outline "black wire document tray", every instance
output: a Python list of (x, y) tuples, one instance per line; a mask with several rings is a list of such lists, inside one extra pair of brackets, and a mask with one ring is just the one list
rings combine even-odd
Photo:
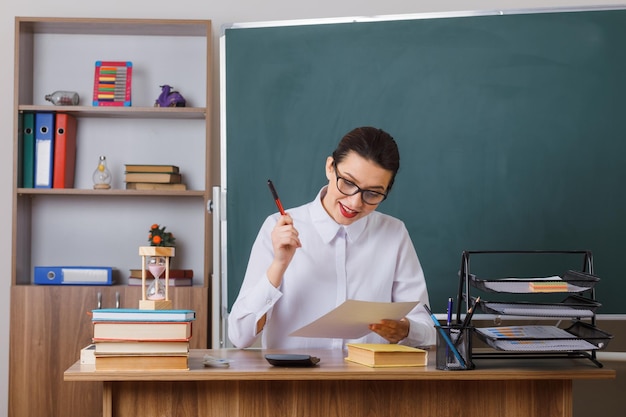
[(533, 317), (551, 317), (574, 318), (590, 318), (594, 317), (596, 309), (602, 305), (599, 302), (576, 295), (570, 295), (559, 303), (510, 302), (490, 301), (482, 300), (479, 304), (481, 309), (486, 313), (501, 315), (513, 315)]
[(587, 291), (595, 286), (599, 279), (598, 277), (588, 273), (571, 270), (567, 270), (562, 276), (556, 276), (536, 278), (505, 278), (489, 280), (479, 279), (475, 274), (469, 274), (469, 278), (472, 285), (477, 288), (487, 292), (520, 293), (553, 293), (557, 292), (568, 293), (577, 293)]
[(583, 322), (577, 321), (565, 330), (554, 326), (537, 326), (533, 325), (523, 326), (511, 326), (480, 328), (475, 328), (477, 336), (490, 346), (497, 350), (512, 352), (562, 352), (591, 351), (605, 348), (613, 336), (595, 327)]

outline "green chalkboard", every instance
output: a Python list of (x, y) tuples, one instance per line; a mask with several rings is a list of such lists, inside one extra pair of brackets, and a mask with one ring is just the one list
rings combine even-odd
[[(235, 300), (244, 274), (251, 245), (264, 218), (276, 210), (265, 181), (271, 177), (286, 208), (309, 202), (326, 182), (323, 163), (341, 137), (355, 126), (372, 125), (385, 129), (395, 137), (401, 150), (401, 167), (393, 191), (379, 209), (405, 221), (424, 268), (434, 311), (443, 311), (446, 298), (456, 294), (462, 250), (592, 250), (594, 257), (594, 271), (601, 279), (595, 294), (603, 306), (598, 313), (626, 313), (622, 301), (626, 288), (622, 273), (626, 255), (624, 240), (626, 233), (626, 78), (626, 10), (590, 10), (360, 22), (281, 25), (225, 29), (225, 80), (226, 178), (222, 179), (226, 194), (228, 306)], [(523, 258), (542, 275), (560, 274), (530, 258)], [(512, 263), (493, 273), (516, 275)], [(572, 269), (583, 266), (577, 260)]]

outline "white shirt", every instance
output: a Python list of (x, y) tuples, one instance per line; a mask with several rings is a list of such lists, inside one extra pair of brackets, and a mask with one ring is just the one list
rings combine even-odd
[(323, 188), (313, 202), (288, 210), (298, 231), (301, 243), (283, 277), (281, 285), (277, 288), (270, 283), (266, 272), (273, 259), (271, 233), (280, 214), (270, 215), (264, 222), (254, 243), (242, 286), (228, 318), (229, 339), (236, 346), (242, 348), (252, 345), (257, 338), (257, 322), (267, 313), (266, 324), (261, 333), (263, 348), (297, 349), (302, 348), (343, 348), (347, 342), (366, 343), (388, 343), (373, 331), (359, 340), (293, 337), (289, 334), (334, 309), (348, 299), (383, 302), (419, 301), (418, 306), (406, 316), (410, 323), (409, 336), (400, 343), (415, 346), (429, 346), (435, 344), (435, 331), (432, 320), (421, 305), (429, 303), (423, 271), (404, 223), (388, 215), (374, 211), (367, 216), (347, 226), (336, 223), (323, 208), (321, 199), (327, 189)]

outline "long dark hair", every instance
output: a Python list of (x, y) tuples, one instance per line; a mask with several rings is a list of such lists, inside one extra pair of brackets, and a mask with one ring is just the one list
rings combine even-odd
[(375, 163), (384, 169), (392, 172), (392, 177), (386, 191), (389, 192), (391, 189), (400, 166), (400, 160), (399, 151), (396, 142), (390, 134), (378, 128), (365, 126), (356, 128), (346, 134), (341, 140), (332, 155), (335, 163), (338, 164), (352, 151), (364, 158)]

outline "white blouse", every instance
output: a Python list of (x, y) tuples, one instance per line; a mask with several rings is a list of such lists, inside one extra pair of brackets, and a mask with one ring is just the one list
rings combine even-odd
[[(263, 348), (297, 349), (306, 348), (344, 348), (345, 343), (387, 343), (385, 339), (373, 332), (357, 340), (294, 337), (289, 334), (334, 309), (348, 299), (383, 302), (416, 301), (421, 303), (406, 316), (410, 323), (409, 336), (400, 343), (415, 346), (429, 346), (435, 344), (435, 331), (432, 320), (422, 306), (429, 303), (423, 271), (405, 225), (400, 220), (376, 211), (348, 226), (343, 226), (335, 222), (323, 208), (321, 200), (327, 188), (323, 188), (313, 202), (288, 210), (298, 231), (302, 247), (297, 249), (278, 289), (267, 280), (266, 271), (273, 259), (271, 233), (280, 214), (270, 215), (264, 222), (254, 243), (242, 286), (228, 318), (228, 332), (231, 342), (238, 348), (250, 347), (261, 334)], [(261, 333), (256, 335), (257, 323), (267, 313), (267, 321)]]

